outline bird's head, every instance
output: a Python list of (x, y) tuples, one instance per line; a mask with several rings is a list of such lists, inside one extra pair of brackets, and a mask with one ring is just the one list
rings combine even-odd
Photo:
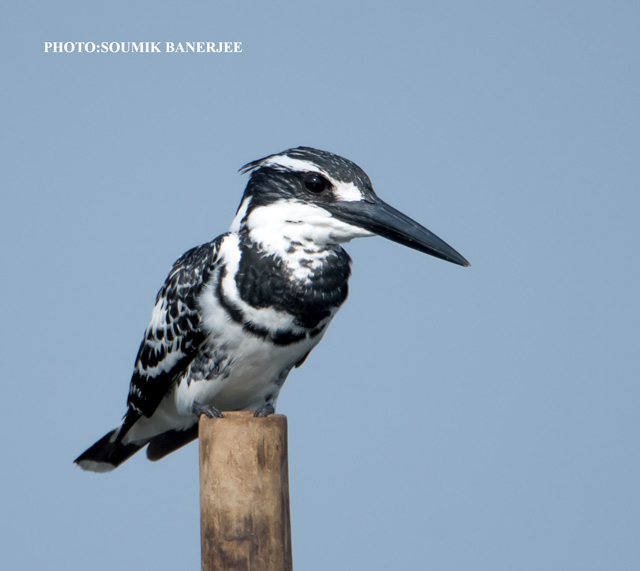
[(250, 173), (250, 178), (231, 230), (248, 232), (253, 240), (277, 250), (284, 247), (284, 241), (298, 240), (315, 243), (320, 246), (345, 242), (357, 237), (379, 235), (417, 250), (462, 266), (468, 266), (469, 262), (455, 250), (423, 226), (384, 202), (377, 196), (367, 175), (358, 165), (335, 154), (307, 147), (298, 147), (251, 162), (240, 169), (244, 173)]

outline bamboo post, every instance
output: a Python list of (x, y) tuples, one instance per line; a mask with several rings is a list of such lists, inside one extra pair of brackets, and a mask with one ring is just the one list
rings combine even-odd
[(224, 418), (211, 419), (203, 416), (199, 420), (202, 571), (292, 571), (291, 536), (289, 502), (287, 433), (287, 418), (283, 415), (273, 415), (263, 418), (254, 418), (251, 411), (223, 412)]

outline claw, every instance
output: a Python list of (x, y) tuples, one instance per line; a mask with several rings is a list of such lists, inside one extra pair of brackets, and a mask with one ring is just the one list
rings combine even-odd
[(266, 404), (258, 408), (254, 413), (254, 417), (265, 417), (267, 416), (275, 413), (275, 409), (273, 405), (269, 403)]
[(199, 418), (202, 414), (209, 418), (224, 418), (221, 412), (213, 406), (209, 405), (202, 404), (194, 400), (191, 411)]

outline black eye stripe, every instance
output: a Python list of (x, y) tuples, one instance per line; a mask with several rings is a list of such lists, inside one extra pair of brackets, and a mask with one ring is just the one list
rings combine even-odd
[(311, 172), (306, 174), (303, 179), (305, 188), (310, 192), (317, 194), (321, 193), (329, 187), (330, 183), (322, 176), (320, 174)]

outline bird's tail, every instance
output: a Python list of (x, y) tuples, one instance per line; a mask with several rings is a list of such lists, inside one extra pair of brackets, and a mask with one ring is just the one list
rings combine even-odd
[(146, 442), (138, 443), (128, 443), (124, 444), (117, 436), (120, 431), (120, 427), (107, 434), (84, 452), (77, 458), (73, 461), (77, 464), (84, 470), (96, 472), (107, 472), (113, 470), (146, 445)]

